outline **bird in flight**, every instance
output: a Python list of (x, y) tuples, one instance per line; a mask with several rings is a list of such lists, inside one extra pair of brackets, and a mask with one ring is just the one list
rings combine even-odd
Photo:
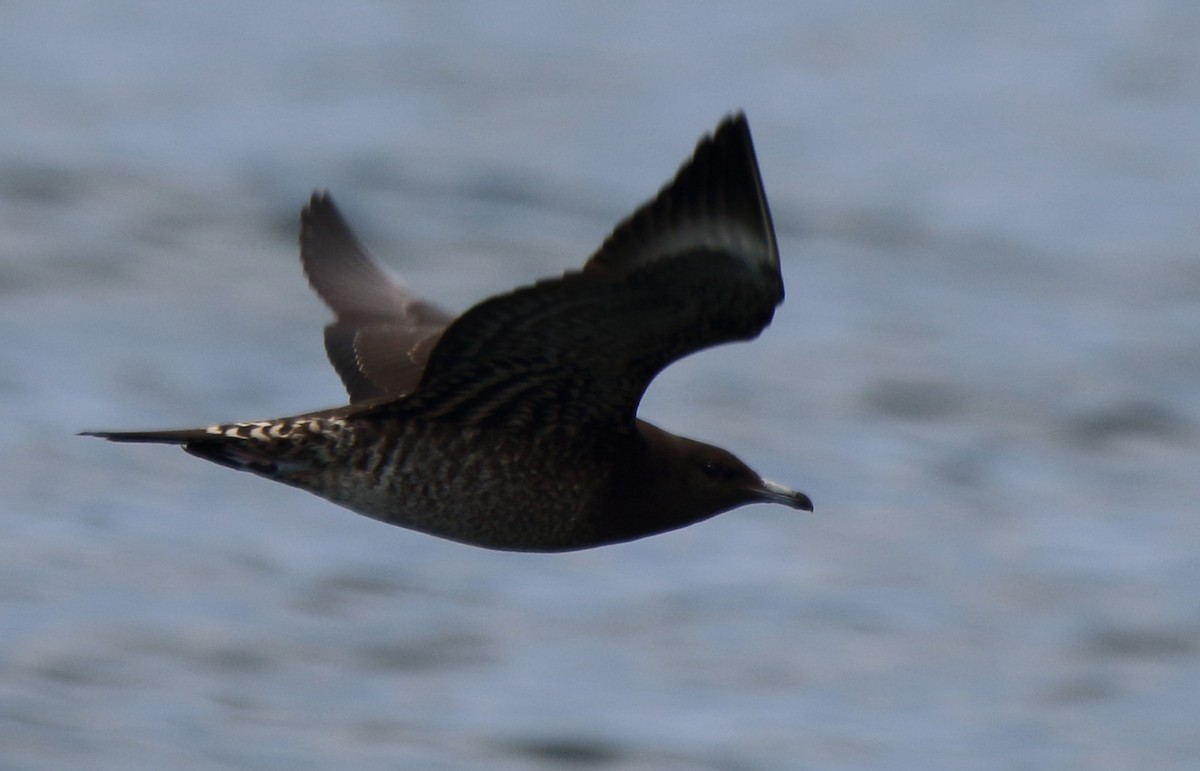
[(511, 551), (568, 551), (627, 541), (686, 526), (748, 503), (774, 502), (811, 512), (809, 496), (763, 478), (724, 449), (668, 433), (636, 417), (638, 405), (650, 381), (669, 363), (705, 347), (759, 336), (784, 296), (776, 240), (747, 121), (742, 113), (727, 117), (657, 195), (620, 223), (581, 269), (484, 300), (457, 317), (416, 296), (362, 247), (327, 194), (315, 193), (301, 215), (300, 258), (311, 286), (337, 316), (325, 329), (325, 351), (350, 395), (345, 407), (281, 418), (221, 424), (186, 430), (85, 432), (111, 441), (173, 444), (200, 458), (300, 488), (377, 520), (472, 545)]

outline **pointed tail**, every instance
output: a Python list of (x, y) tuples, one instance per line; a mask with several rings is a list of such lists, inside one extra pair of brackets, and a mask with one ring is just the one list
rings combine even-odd
[(212, 435), (201, 429), (189, 429), (187, 430), (132, 431), (87, 431), (81, 432), (77, 435), (97, 437), (115, 442), (130, 443), (152, 443), (184, 445), (191, 441), (206, 438), (212, 439)]
[(277, 444), (281, 437), (264, 433), (270, 422), (256, 422), (220, 425), (196, 429), (148, 431), (81, 431), (80, 436), (91, 436), (122, 443), (155, 443), (181, 446), (187, 453), (236, 470), (248, 471), (284, 481), (281, 477), (285, 472), (295, 470), (294, 466), (279, 458)]
[(205, 429), (188, 429), (182, 430), (138, 431), (90, 431), (80, 432), (79, 436), (91, 436), (122, 443), (147, 443), (179, 445), (188, 453), (237, 470), (261, 471), (267, 465), (247, 458), (244, 452), (238, 452), (238, 444), (246, 444), (220, 434), (214, 434)]

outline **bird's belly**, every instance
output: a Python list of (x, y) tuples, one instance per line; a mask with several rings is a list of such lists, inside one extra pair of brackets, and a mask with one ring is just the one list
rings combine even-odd
[(580, 471), (592, 466), (561, 446), (549, 452), (536, 440), (483, 429), (467, 429), (415, 423), (391, 433), (391, 438), (347, 442), (342, 462), (325, 465), (314, 474), (298, 477), (293, 483), (356, 512), (387, 523), (478, 546), (516, 551), (556, 551), (595, 545), (597, 527), (589, 513), (595, 511), (604, 480)]

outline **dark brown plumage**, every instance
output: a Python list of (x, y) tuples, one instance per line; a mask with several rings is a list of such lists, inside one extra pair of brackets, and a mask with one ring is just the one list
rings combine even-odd
[(361, 247), (326, 194), (314, 194), (301, 219), (301, 259), (310, 283), (337, 316), (325, 331), (326, 351), (351, 397), (347, 407), (287, 418), (163, 432), (91, 432), (114, 441), (179, 443), (191, 454), (299, 487), (382, 521), (475, 545), (508, 550), (561, 551), (628, 540), (691, 524), (746, 503), (768, 500), (811, 511), (808, 496), (764, 480), (727, 451), (670, 434), (636, 418), (637, 405), (652, 378), (672, 361), (704, 347), (758, 336), (784, 295), (775, 238), (746, 119), (740, 114), (726, 119), (657, 196), (620, 224), (582, 269), (483, 301), (457, 318), (412, 294)]

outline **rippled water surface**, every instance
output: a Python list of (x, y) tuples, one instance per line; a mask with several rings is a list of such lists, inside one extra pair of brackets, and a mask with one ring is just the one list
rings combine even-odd
[[(774, 2), (751, 7), (683, 4), (219, 3), (148, 8), (138, 3), (6, 3), (0, 11), (0, 385), (0, 768), (522, 769), (1189, 768), (1200, 754), (1200, 217), (1200, 10), (1184, 2), (975, 5), (918, 0), (899, 3)], [(508, 555), (462, 547), (359, 518), (311, 496), (195, 460), (171, 448), (116, 446), (72, 436), (78, 429), (185, 426), (331, 407), (344, 398), (319, 342), (327, 312), (307, 289), (296, 258), (297, 213), (313, 188), (330, 188), (369, 245), (427, 296), (451, 308), (580, 264), (618, 219), (655, 191), (724, 113), (742, 107), (751, 119), (780, 239), (789, 298), (759, 341), (705, 352), (671, 368), (651, 388), (641, 414), (668, 428), (729, 447), (766, 475), (810, 492), (816, 514), (754, 506), (661, 538), (564, 556)]]

